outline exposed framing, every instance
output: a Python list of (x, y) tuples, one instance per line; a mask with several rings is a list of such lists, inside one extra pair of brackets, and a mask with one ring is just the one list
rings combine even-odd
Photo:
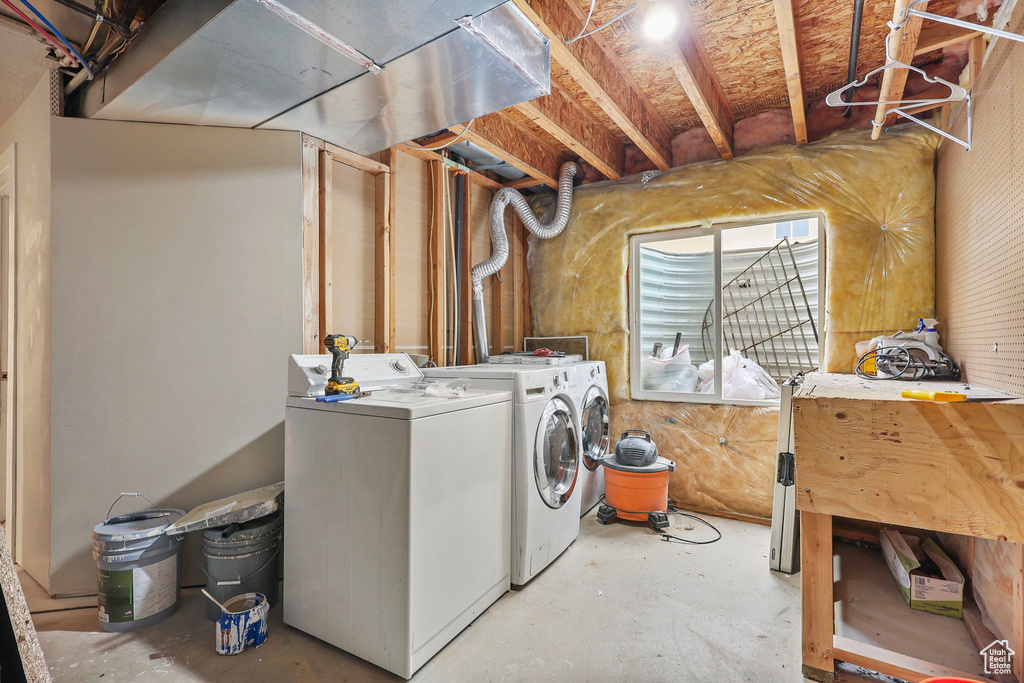
[(375, 271), (375, 285), (374, 344), (376, 353), (391, 353), (395, 346), (395, 249), (393, 228), (396, 214), (397, 176), (397, 161), (395, 148), (390, 148), (381, 152), (382, 161), (389, 170), (375, 175), (375, 245), (374, 249)]
[(800, 48), (793, 0), (774, 0), (774, 10), (780, 37), (780, 44), (797, 145), (802, 145), (808, 143)]

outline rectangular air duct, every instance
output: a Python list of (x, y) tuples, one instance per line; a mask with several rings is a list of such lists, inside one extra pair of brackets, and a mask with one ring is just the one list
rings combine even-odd
[(548, 40), (510, 3), (499, 4), (494, 0), (357, 0), (339, 4), (328, 0), (285, 0), (285, 5), (384, 67), (376, 75), (300, 30), (255, 0), (169, 0), (147, 23), (146, 33), (84, 92), (81, 110), (86, 117), (118, 120), (300, 130), (356, 152), (367, 154), (549, 93), (550, 61)]

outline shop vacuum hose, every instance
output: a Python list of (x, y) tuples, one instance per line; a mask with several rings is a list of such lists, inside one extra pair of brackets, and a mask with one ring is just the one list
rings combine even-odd
[(508, 260), (509, 248), (504, 219), (506, 207), (511, 204), (529, 231), (541, 239), (548, 239), (559, 235), (566, 226), (571, 208), (573, 181), (578, 169), (575, 163), (567, 162), (561, 165), (555, 215), (548, 224), (542, 223), (532, 211), (523, 195), (517, 190), (510, 188), (502, 188), (493, 197), (490, 210), (490, 233), (492, 245), (492, 256), (472, 267), (472, 280), (474, 303), (474, 338), (477, 363), (486, 363), (489, 357), (487, 328), (483, 284), (484, 279), (499, 272)]

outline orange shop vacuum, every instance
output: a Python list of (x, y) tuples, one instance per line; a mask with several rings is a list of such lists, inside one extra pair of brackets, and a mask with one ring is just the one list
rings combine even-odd
[(669, 527), (668, 512), (668, 489), (670, 472), (675, 471), (675, 462), (659, 456), (657, 447), (648, 432), (640, 430), (628, 430), (622, 434), (613, 454), (607, 455), (600, 461), (605, 473), (605, 494), (604, 501), (597, 514), (598, 522), (608, 524), (617, 519), (647, 521), (655, 531)]

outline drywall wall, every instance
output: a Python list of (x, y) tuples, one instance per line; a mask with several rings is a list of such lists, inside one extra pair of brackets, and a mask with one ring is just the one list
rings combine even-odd
[[(302, 351), (301, 162), (299, 133), (53, 118), (52, 123), (51, 308), (51, 594), (71, 594), (96, 590), (90, 531), (121, 491), (143, 492), (163, 506), (185, 508), (283, 479), (284, 409), (287, 355)], [(185, 564), (186, 583), (204, 582), (190, 539)], [(139, 500), (125, 500), (117, 509), (123, 511), (145, 507)]]
[(769, 516), (778, 410), (740, 407), (723, 410), (709, 406), (632, 402), (629, 390), (629, 309), (627, 272), (630, 235), (815, 212), (824, 214), (827, 244), (824, 337), (821, 367), (828, 372), (852, 372), (856, 359), (854, 342), (907, 327), (934, 308), (934, 152), (939, 136), (904, 125), (873, 142), (866, 131), (849, 132), (805, 147), (777, 147), (728, 161), (710, 162), (577, 188), (568, 225), (559, 237), (532, 243), (530, 281), (534, 328), (538, 335), (588, 335), (592, 356), (606, 361), (616, 434), (628, 427), (663, 435), (659, 446), (679, 464), (670, 484), (677, 503), (756, 516)]
[[(944, 349), (962, 365), (966, 381), (1024, 396), (1024, 186), (1024, 130), (1014, 122), (1014, 113), (1024, 108), (1024, 94), (1020, 87), (1020, 75), (1024, 70), (1024, 46), (1003, 40), (993, 46), (971, 94), (974, 99), (972, 151), (944, 142), (938, 153), (936, 219), (937, 277), (937, 308)], [(1013, 544), (977, 538), (972, 557), (973, 592), (989, 628), (1000, 638), (1012, 636)], [(1024, 4), (1017, 6), (1007, 30), (1024, 33)], [(966, 134), (966, 112), (961, 112), (951, 128), (959, 136)]]
[(50, 498), (49, 479), (49, 347), (48, 343), (49, 303), (47, 283), (49, 276), (50, 170), (50, 100), (49, 77), (47, 72), (11, 117), (0, 126), (0, 154), (13, 147), (15, 152), (16, 214), (15, 258), (16, 262), (15, 327), (16, 364), (10, 377), (15, 395), (15, 448), (17, 458), (14, 559), (45, 588), (49, 587)]

